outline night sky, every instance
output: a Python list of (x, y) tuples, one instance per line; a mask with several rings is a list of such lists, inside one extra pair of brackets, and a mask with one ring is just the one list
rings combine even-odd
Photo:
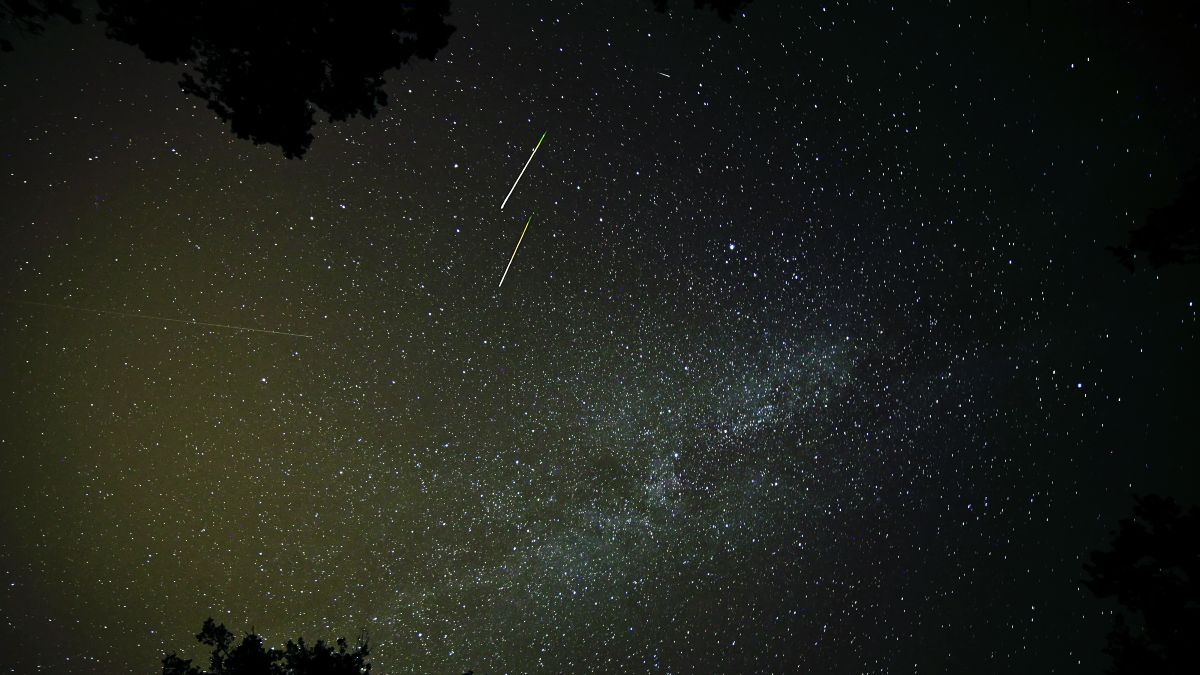
[[(1106, 249), (1170, 199), (1200, 145), (1196, 109), (1182, 104), (1177, 71), (1116, 47), (1092, 16), (1011, 3), (756, 2), (730, 22), (679, 1), (664, 15), (648, 0), (510, 3), (454, 0), (449, 47), (388, 75), (389, 105), (375, 118), (320, 125), (303, 160), (238, 138), (199, 99), (178, 90), (180, 66), (153, 63), (94, 24), (55, 23), (0, 58), (0, 662), (5, 672), (152, 673), (166, 651), (204, 660), (193, 636), (207, 617), (278, 643), (369, 632), (376, 673), (547, 672), (1098, 673), (1113, 608), (1081, 587), (1082, 562), (1130, 510), (1134, 492), (1197, 500), (1196, 428), (1200, 271), (1182, 266), (1128, 273)], [(176, 323), (85, 309), (268, 329), (311, 338)], [(547, 136), (503, 211), (499, 206), (543, 131)], [(496, 287), (527, 217), (533, 219), (503, 287)]]

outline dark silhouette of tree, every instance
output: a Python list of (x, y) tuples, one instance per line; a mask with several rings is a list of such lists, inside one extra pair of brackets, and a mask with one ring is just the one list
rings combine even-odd
[(1118, 51), (1124, 59), (1138, 64), (1140, 68), (1167, 71), (1158, 73), (1157, 83), (1178, 91), (1154, 91), (1153, 96), (1181, 95), (1194, 100), (1198, 92), (1190, 91), (1190, 84), (1195, 82), (1200, 75), (1196, 70), (1200, 63), (1200, 46), (1195, 38), (1200, 27), (1200, 5), (1193, 2), (1178, 2), (1174, 0), (1087, 0), (1080, 8), (1080, 18), (1106, 33), (1112, 43), (1107, 46)]
[[(399, 67), (415, 57), (431, 60), (447, 45), (454, 28), (443, 21), (450, 14), (450, 0), (362, 3), (334, 0), (246, 2), (242, 0), (98, 0), (100, 21), (109, 37), (137, 47), (151, 60), (185, 66), (180, 87), (201, 98), (241, 139), (278, 146), (288, 158), (301, 158), (311, 146), (318, 110), (335, 123), (358, 115), (371, 118), (389, 101), (383, 89), (385, 71)], [(83, 17), (74, 0), (0, 0), (0, 19), (24, 33), (41, 33), (46, 21), (58, 15), (76, 23)], [(727, 22), (751, 0), (695, 0), (696, 8), (711, 7)], [(666, 11), (668, 0), (653, 0), (660, 11)], [(12, 50), (12, 44), (0, 38), (0, 49)]]
[[(1123, 60), (1136, 66), (1152, 84), (1145, 95), (1161, 109), (1174, 111), (1178, 114), (1194, 116), (1200, 108), (1200, 3), (1159, 0), (1132, 2), (1125, 0), (1090, 0), (1086, 12), (1109, 41), (1105, 48), (1120, 55)], [(1150, 211), (1145, 221), (1130, 233), (1128, 241), (1121, 245), (1107, 247), (1121, 263), (1133, 272), (1141, 262), (1156, 268), (1172, 264), (1200, 263), (1200, 167), (1194, 167), (1182, 180), (1178, 198), (1173, 203)]]
[(1147, 263), (1156, 268), (1171, 264), (1191, 264), (1200, 263), (1200, 176), (1194, 172), (1184, 179), (1177, 200), (1167, 206), (1151, 210), (1144, 224), (1130, 232), (1128, 243), (1121, 246), (1107, 247), (1131, 272), (1136, 270), (1140, 255), (1144, 255)]
[[(62, 17), (73, 23), (80, 23), (82, 19), (80, 11), (74, 4), (73, 0), (0, 0), (0, 24), (8, 26), (20, 33), (29, 34), (41, 34), (47, 21), (55, 17)], [(0, 37), (0, 51), (13, 51), (14, 45), (7, 39)]]
[[(174, 2), (155, 0), (99, 0), (98, 20), (106, 24), (108, 37), (139, 47), (149, 60), (186, 65), (180, 87), (204, 100), (238, 137), (278, 146), (288, 158), (301, 158), (313, 141), (312, 131), (318, 109), (332, 122), (360, 115), (371, 118), (387, 103), (383, 74), (417, 57), (431, 60), (447, 43), (455, 28), (445, 23), (451, 0), (363, 3), (317, 0), (305, 2), (248, 2), (229, 0), (194, 0)], [(77, 23), (83, 18), (73, 0), (0, 0), (0, 19), (21, 33), (40, 34), (46, 21), (57, 15)], [(13, 44), (0, 38), (0, 49), (11, 52)]]
[(1133, 517), (1121, 521), (1110, 551), (1094, 551), (1084, 568), (1089, 577), (1082, 583), (1100, 598), (1114, 597), (1122, 608), (1109, 635), (1105, 651), (1113, 658), (1113, 675), (1133, 675), (1193, 673), (1200, 662), (1200, 512), (1194, 507), (1185, 511), (1172, 499), (1152, 495), (1136, 499)]
[[(721, 19), (728, 22), (732, 20), (735, 15), (740, 12), (748, 6), (752, 0), (694, 0), (694, 6), (698, 9), (708, 7), (714, 9)], [(669, 5), (669, 0), (654, 0), (655, 6), (658, 11), (663, 12), (668, 11)]]
[(301, 157), (311, 145), (315, 111), (322, 110), (331, 122), (355, 116), (373, 117), (387, 102), (383, 74), (417, 57), (431, 60), (447, 43), (454, 28), (443, 21), (449, 13), (449, 0), (410, 2), (349, 3), (336, 0), (315, 0), (308, 2), (249, 2), (229, 0), (193, 0), (189, 2), (162, 2), (158, 0), (100, 0), (99, 19), (107, 24), (108, 37), (139, 47), (150, 60), (189, 65), (180, 84), (184, 90), (207, 100), (209, 106), (240, 138), (279, 146), (287, 157)]
[(195, 638), (203, 644), (212, 648), (207, 671), (192, 665), (192, 659), (183, 659), (172, 653), (163, 658), (163, 675), (368, 675), (371, 667), (367, 640), (363, 637), (353, 651), (348, 651), (346, 639), (340, 638), (336, 641), (337, 651), (320, 639), (311, 647), (300, 637), (297, 642), (288, 641), (285, 650), (265, 649), (262, 637), (252, 632), (247, 634), (236, 647), (234, 635), (221, 624), (217, 624), (209, 617)]

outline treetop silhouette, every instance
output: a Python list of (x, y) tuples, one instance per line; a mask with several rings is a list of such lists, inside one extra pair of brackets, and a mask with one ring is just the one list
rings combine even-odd
[(344, 637), (336, 641), (336, 651), (322, 640), (310, 647), (301, 637), (297, 642), (288, 641), (285, 649), (265, 649), (262, 637), (252, 632), (248, 634), (236, 646), (234, 635), (222, 624), (217, 624), (209, 617), (195, 638), (201, 643), (212, 648), (207, 671), (194, 666), (191, 659), (183, 659), (172, 653), (163, 658), (163, 675), (369, 675), (371, 667), (366, 637), (360, 639), (354, 650), (349, 651)]
[[(372, 118), (388, 101), (383, 74), (416, 58), (431, 60), (447, 45), (455, 28), (444, 21), (450, 14), (451, 0), (422, 0), (418, 2), (351, 3), (326, 0), (296, 3), (220, 0), (98, 0), (98, 21), (105, 25), (107, 37), (138, 47), (149, 60), (186, 66), (179, 84), (184, 91), (204, 99), (211, 110), (240, 138), (280, 147), (287, 158), (302, 158), (311, 145), (318, 112), (334, 123), (358, 116)], [(0, 20), (24, 34), (42, 33), (45, 23), (56, 16), (78, 23), (83, 17), (74, 0), (0, 0)], [(751, 0), (694, 0), (696, 8), (711, 7), (727, 22)], [(14, 45), (0, 37), (0, 50), (11, 51)], [(661, 11), (666, 11), (669, 0), (652, 0)]]
[(1200, 658), (1200, 584), (1200, 514), (1194, 506), (1185, 511), (1172, 499), (1152, 495), (1137, 497), (1133, 517), (1121, 521), (1110, 551), (1094, 551), (1084, 568), (1089, 577), (1082, 583), (1100, 598), (1114, 597), (1124, 610), (1115, 620), (1105, 651), (1113, 658), (1113, 675), (1193, 673)]
[[(733, 17), (749, 5), (752, 0), (694, 0), (694, 4), (695, 8), (700, 9), (707, 7), (712, 8), (718, 15), (723, 20), (727, 22), (732, 21)], [(669, 5), (669, 0), (654, 0), (656, 9), (661, 12), (667, 12)]]
[[(62, 17), (73, 23), (80, 23), (82, 19), (81, 13), (72, 0), (0, 0), (0, 25), (10, 26), (19, 33), (30, 35), (36, 35), (44, 32), (45, 23), (54, 17)], [(14, 50), (14, 44), (0, 35), (0, 51), (9, 52)]]
[(1177, 199), (1168, 205), (1151, 210), (1144, 223), (1130, 232), (1128, 241), (1125, 245), (1107, 247), (1129, 271), (1136, 271), (1139, 255), (1144, 255), (1147, 263), (1155, 269), (1170, 264), (1191, 264), (1200, 263), (1200, 173), (1194, 171), (1183, 180)]
[[(1200, 47), (1197, 29), (1200, 24), (1200, 2), (1128, 2), (1124, 0), (1091, 0), (1086, 6), (1089, 18), (1096, 22), (1109, 39), (1105, 47), (1144, 72), (1148, 83), (1146, 94), (1165, 109), (1174, 110), (1193, 118), (1200, 109)], [(1130, 232), (1125, 243), (1107, 248), (1132, 272), (1143, 262), (1154, 268), (1175, 264), (1200, 264), (1200, 165), (1195, 165), (1182, 178), (1178, 196), (1174, 202), (1151, 210), (1144, 221)]]
[(195, 0), (185, 3), (165, 3), (154, 0), (100, 0), (99, 20), (107, 24), (108, 37), (139, 47), (150, 60), (190, 65), (180, 84), (185, 91), (207, 100), (209, 106), (240, 138), (279, 146), (287, 157), (301, 157), (312, 143), (315, 111), (322, 110), (331, 122), (357, 116), (372, 117), (388, 102), (383, 74), (415, 58), (433, 59), (455, 29), (444, 22), (450, 7), (449, 0), (425, 0), (421, 2), (351, 3), (323, 0), (300, 3), (250, 3), (227, 0)]

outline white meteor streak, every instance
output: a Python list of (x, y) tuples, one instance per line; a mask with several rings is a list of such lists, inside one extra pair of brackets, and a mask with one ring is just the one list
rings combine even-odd
[(515, 247), (513, 253), (500, 281), (498, 288), (501, 287), (507, 275), (527, 230), (532, 218), (532, 214), (527, 221)]
[(521, 171), (505, 199), (504, 199), (500, 208), (503, 209), (525, 171), (528, 167), (546, 135), (546, 132), (543, 133), (525, 165)]

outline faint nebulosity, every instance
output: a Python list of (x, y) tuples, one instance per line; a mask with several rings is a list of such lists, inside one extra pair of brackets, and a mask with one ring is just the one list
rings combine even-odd
[[(457, 0), (425, 17), (445, 47), (425, 45), (379, 76), (353, 63), (362, 107), (307, 112), (293, 96), (280, 137), (254, 136), (180, 86), (181, 60), (109, 39), (89, 9), (80, 24), (52, 20), (39, 35), (14, 34), (0, 67), (0, 632), (2, 672), (158, 672), (163, 653), (197, 654), (193, 634), (206, 617), (281, 646), (287, 639), (371, 635), (372, 673), (669, 672), (1100, 672), (1112, 610), (1081, 586), (1082, 565), (1140, 493), (1196, 502), (1197, 269), (1180, 264), (1129, 274), (1109, 252), (1173, 202), (1197, 154), (1196, 109), (1177, 69), (1120, 50), (1086, 3), (934, 3), (688, 2), (491, 2)], [(313, 335), (309, 339), (20, 304), (24, 301)], [(547, 137), (502, 212), (499, 206), (542, 132)], [(522, 227), (533, 218), (502, 288), (496, 287)]]

